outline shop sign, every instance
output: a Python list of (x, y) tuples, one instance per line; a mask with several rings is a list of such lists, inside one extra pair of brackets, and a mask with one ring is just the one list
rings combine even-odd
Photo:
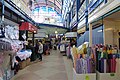
[(22, 24), (19, 28), (19, 30), (27, 30), (31, 32), (37, 32), (37, 28), (30, 23), (26, 22), (22, 23)]

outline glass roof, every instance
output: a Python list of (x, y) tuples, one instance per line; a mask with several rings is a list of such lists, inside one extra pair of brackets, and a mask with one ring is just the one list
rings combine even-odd
[(44, 6), (53, 7), (55, 11), (56, 10), (60, 15), (61, 13), (62, 1), (63, 0), (34, 0), (35, 4), (35, 7), (40, 6)]
[(55, 25), (63, 26), (61, 14), (59, 14), (59, 13), (55, 11), (53, 7), (41, 6), (34, 8), (32, 12), (33, 14), (31, 16), (34, 21), (35, 19), (35, 22), (40, 23), (54, 24)]

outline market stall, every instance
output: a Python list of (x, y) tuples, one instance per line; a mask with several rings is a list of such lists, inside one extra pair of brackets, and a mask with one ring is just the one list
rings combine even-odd
[(95, 55), (92, 51), (92, 48), (88, 46), (90, 45), (87, 45), (90, 43), (86, 42), (84, 43), (78, 47), (73, 46), (72, 50), (71, 51), (72, 56), (73, 60), (73, 80), (96, 80), (96, 72), (95, 68), (96, 66), (95, 59)]
[[(30, 23), (26, 22), (24, 22), (20, 25), (19, 29), (20, 33), (19, 36), (19, 40), (21, 40), (25, 42), (24, 46), (25, 44), (24, 48), (27, 49), (31, 49), (32, 53), (30, 59), (31, 57), (31, 61), (33, 61), (37, 58), (36, 57), (34, 46), (35, 41), (34, 40), (34, 34), (37, 33), (37, 28)], [(31, 41), (27, 41), (27, 39), (29, 36), (32, 37), (32, 40)], [(32, 35), (33, 36), (31, 36), (31, 35)], [(26, 42), (27, 42), (27, 43), (26, 44)]]

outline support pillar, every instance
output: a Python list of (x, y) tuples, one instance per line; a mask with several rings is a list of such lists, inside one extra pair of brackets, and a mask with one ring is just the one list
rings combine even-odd
[(32, 35), (33, 33), (32, 42), (33, 47), (34, 45), (34, 35), (35, 33), (33, 31)]
[(89, 23), (89, 47), (92, 47), (92, 25), (93, 24)]

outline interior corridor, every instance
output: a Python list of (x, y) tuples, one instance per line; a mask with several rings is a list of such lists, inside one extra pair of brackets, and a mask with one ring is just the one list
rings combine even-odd
[(65, 56), (61, 56), (63, 55), (57, 50), (51, 50), (50, 54), (51, 53), (49, 56), (43, 56), (43, 61), (41, 62), (37, 61), (33, 63), (30, 63), (32, 64), (23, 69), (18, 72), (17, 75), (14, 75), (16, 76), (11, 79), (14, 80), (72, 80), (72, 61)]

